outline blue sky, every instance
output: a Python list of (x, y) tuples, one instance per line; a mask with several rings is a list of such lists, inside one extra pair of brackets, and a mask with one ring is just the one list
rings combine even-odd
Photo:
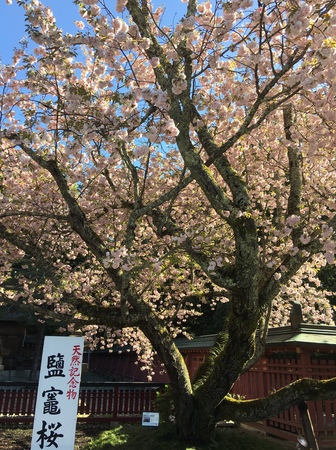
[[(18, 46), (20, 40), (26, 35), (23, 9), (17, 6), (15, 0), (13, 0), (12, 5), (7, 5), (5, 0), (0, 0), (0, 54), (2, 64), (10, 64), (13, 48)], [(41, 2), (51, 7), (56, 18), (57, 25), (65, 31), (70, 32), (75, 32), (78, 30), (74, 24), (74, 20), (78, 20), (79, 18), (77, 7), (73, 4), (71, 0), (45, 0)], [(167, 23), (171, 22), (175, 14), (179, 10), (178, 18), (185, 10), (185, 5), (181, 3), (181, 0), (155, 0), (155, 5), (166, 4), (166, 13)], [(113, 6), (116, 2), (116, 0), (109, 0), (106, 4)]]
[[(24, 17), (24, 10), (18, 6), (14, 0), (12, 5), (6, 5), (5, 0), (0, 0), (0, 54), (2, 63), (10, 63), (13, 48), (18, 46), (19, 41), (26, 35)], [(75, 32), (77, 29), (74, 24), (74, 20), (78, 19), (77, 7), (73, 4), (71, 0), (46, 0), (44, 3), (52, 8), (57, 21), (58, 26), (69, 32)], [(63, 7), (66, 3), (67, 7)]]

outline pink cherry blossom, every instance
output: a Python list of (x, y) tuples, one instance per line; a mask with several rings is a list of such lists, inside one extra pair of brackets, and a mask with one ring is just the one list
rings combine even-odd
[[(216, 2), (179, 2), (183, 10), (168, 24), (164, 6), (156, 7), (151, 1), (117, 0), (117, 18), (103, 1), (91, 0), (80, 1), (76, 34), (64, 33), (57, 25), (51, 9), (36, 0), (19, 4), (25, 11), (29, 33), (35, 45), (14, 50), (12, 64), (0, 67), (1, 111), (0, 152), (0, 297), (30, 310), (43, 322), (46, 309), (50, 318), (69, 330), (81, 328), (91, 349), (133, 348), (148, 379), (154, 379), (153, 360), (158, 357), (171, 377), (179, 434), (187, 439), (185, 428), (204, 431), (204, 424), (180, 419), (186, 411), (208, 405), (196, 418), (212, 421), (230, 388), (263, 348), (255, 336), (267, 333), (268, 326), (288, 325), (291, 300), (300, 301), (305, 322), (333, 324), (335, 313), (316, 275), (325, 264), (335, 264), (336, 164), (336, 109), (335, 6), (330, 3), (327, 11), (310, 0), (293, 5), (279, 0)], [(223, 323), (227, 340), (208, 376), (193, 385), (174, 338), (183, 336), (190, 339), (190, 327), (206, 309), (214, 311), (225, 302), (230, 313)]]

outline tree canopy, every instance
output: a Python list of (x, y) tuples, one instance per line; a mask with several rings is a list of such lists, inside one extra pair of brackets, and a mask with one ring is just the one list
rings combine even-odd
[[(51, 316), (82, 327), (93, 347), (130, 344), (150, 361), (155, 351), (169, 373), (179, 436), (196, 441), (208, 436), (214, 422), (222, 417), (244, 418), (244, 401), (233, 404), (226, 396), (235, 381), (262, 353), (269, 323), (283, 324), (290, 300), (301, 300), (306, 320), (332, 324), (333, 312), (316, 276), (318, 269), (335, 261), (336, 186), (335, 133), (336, 20), (335, 1), (211, 1), (183, 0), (185, 13), (172, 24), (165, 21), (165, 5), (155, 8), (150, 0), (76, 0), (82, 19), (75, 22), (79, 32), (70, 35), (59, 28), (50, 9), (37, 0), (16, 1), (25, 11), (29, 38), (34, 44), (32, 50), (23, 45), (14, 51), (12, 64), (1, 66), (0, 223), (1, 294), (4, 302), (21, 301), (33, 307), (47, 305)], [(186, 331), (186, 322), (201, 313), (203, 303), (214, 309), (219, 301), (229, 306), (208, 371), (193, 384), (173, 338)], [(296, 383), (269, 406), (249, 403), (249, 420), (278, 411), (295, 402), (299, 396), (336, 396), (336, 379), (322, 384)], [(13, 290), (13, 275), (22, 288)]]

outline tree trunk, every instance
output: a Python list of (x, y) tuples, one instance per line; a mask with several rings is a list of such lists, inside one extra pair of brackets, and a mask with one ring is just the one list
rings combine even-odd
[(205, 406), (196, 401), (195, 396), (191, 396), (187, 402), (182, 402), (178, 398), (175, 404), (175, 418), (177, 434), (179, 439), (190, 444), (202, 444), (209, 443), (215, 431), (215, 422), (214, 417)]
[(29, 377), (29, 381), (36, 381), (38, 377), (37, 375), (39, 370), (41, 359), (43, 343), (44, 336), (45, 330), (45, 324), (40, 324), (38, 327), (37, 339), (33, 359), (33, 363), (30, 372)]

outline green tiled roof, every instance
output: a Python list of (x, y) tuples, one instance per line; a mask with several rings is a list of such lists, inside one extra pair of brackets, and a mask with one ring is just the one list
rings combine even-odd
[(321, 345), (336, 346), (336, 327), (334, 326), (321, 325), (301, 324), (298, 330), (292, 330), (291, 326), (274, 328), (270, 329), (266, 342), (269, 345), (282, 343), (295, 345), (302, 344), (308, 344), (312, 345), (316, 344)]
[[(336, 326), (303, 324), (302, 322), (298, 330), (293, 330), (291, 326), (271, 328), (266, 341), (266, 345), (284, 344), (289, 345), (319, 345), (336, 346)], [(192, 351), (193, 350), (204, 349), (211, 348), (214, 344), (216, 335), (204, 335), (202, 336), (198, 336), (190, 340), (186, 338), (178, 338), (175, 341), (179, 349)]]
[(176, 344), (179, 349), (192, 350), (199, 349), (210, 348), (214, 345), (216, 336), (217, 335), (213, 334), (211, 335), (207, 335), (197, 336), (190, 340), (186, 338), (178, 338), (174, 340)]

